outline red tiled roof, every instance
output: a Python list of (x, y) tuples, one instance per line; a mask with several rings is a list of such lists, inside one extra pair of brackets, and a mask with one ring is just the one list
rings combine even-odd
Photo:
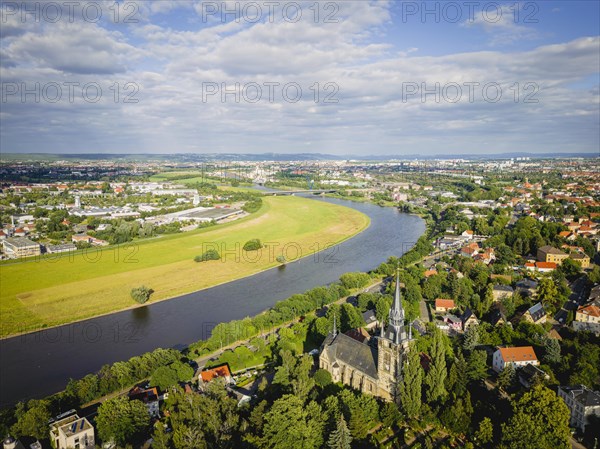
[(536, 262), (536, 267), (539, 269), (555, 269), (557, 268), (557, 264), (553, 262)]
[(537, 357), (534, 350), (532, 346), (526, 346), (522, 347), (500, 348), (501, 358), (506, 362), (537, 361)]
[(578, 307), (580, 308), (576, 312), (595, 317), (600, 317), (600, 308), (592, 304), (592, 305)]
[(217, 367), (200, 372), (201, 377), (204, 382), (209, 382), (215, 378), (220, 377), (230, 377), (231, 375), (228, 365), (222, 365)]
[(451, 309), (455, 307), (454, 301), (451, 299), (445, 299), (439, 298), (435, 300), (435, 307), (447, 308)]

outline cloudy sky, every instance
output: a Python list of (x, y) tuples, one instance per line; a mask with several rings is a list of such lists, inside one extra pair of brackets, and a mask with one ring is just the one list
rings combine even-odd
[(480, 2), (336, 1), (120, 1), (75, 1), (70, 3), (59, 1), (1, 1), (0, 65), (2, 85), (0, 139), (2, 152), (91, 153), (274, 152), (283, 153), (310, 152), (365, 155), (453, 154), (517, 152), (598, 152), (600, 147), (600, 58), (599, 3), (595, 1)]

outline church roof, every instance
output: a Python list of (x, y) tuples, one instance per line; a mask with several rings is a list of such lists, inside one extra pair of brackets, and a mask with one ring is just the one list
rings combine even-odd
[(341, 362), (352, 367), (356, 370), (376, 379), (378, 378), (377, 371), (377, 357), (376, 350), (372, 347), (364, 343), (362, 343), (344, 334), (338, 334), (329, 345), (325, 347), (329, 360)]

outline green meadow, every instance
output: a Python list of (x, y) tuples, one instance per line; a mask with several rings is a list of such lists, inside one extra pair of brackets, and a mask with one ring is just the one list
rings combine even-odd
[[(4, 337), (45, 327), (67, 323), (137, 306), (129, 294), (132, 288), (145, 285), (155, 290), (149, 303), (166, 299), (251, 275), (277, 265), (276, 256), (286, 247), (288, 260), (310, 255), (318, 248), (344, 240), (366, 228), (369, 223), (368, 217), (353, 209), (298, 197), (264, 197), (261, 209), (256, 213), (236, 221), (210, 228), (134, 242), (116, 247), (94, 248), (74, 254), (64, 254), (57, 258), (42, 257), (19, 261), (11, 261), (0, 264), (0, 336)], [(193, 258), (210, 248), (225, 249), (229, 254), (221, 260), (196, 263)], [(257, 238), (274, 244), (255, 253), (246, 253), (241, 250), (246, 240)]]

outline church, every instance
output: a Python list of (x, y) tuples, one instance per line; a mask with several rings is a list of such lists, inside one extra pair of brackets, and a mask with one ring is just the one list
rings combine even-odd
[(400, 291), (399, 273), (396, 280), (395, 296), (389, 315), (387, 328), (382, 322), (379, 336), (367, 342), (361, 342), (347, 335), (337, 332), (335, 322), (333, 331), (327, 336), (322, 345), (319, 360), (319, 366), (331, 373), (334, 382), (341, 382), (365, 393), (373, 395), (389, 401), (397, 401), (398, 397), (397, 387), (401, 376), (401, 371), (404, 357), (408, 349), (409, 342), (412, 338), (411, 327), (407, 332), (404, 324), (405, 318)]

